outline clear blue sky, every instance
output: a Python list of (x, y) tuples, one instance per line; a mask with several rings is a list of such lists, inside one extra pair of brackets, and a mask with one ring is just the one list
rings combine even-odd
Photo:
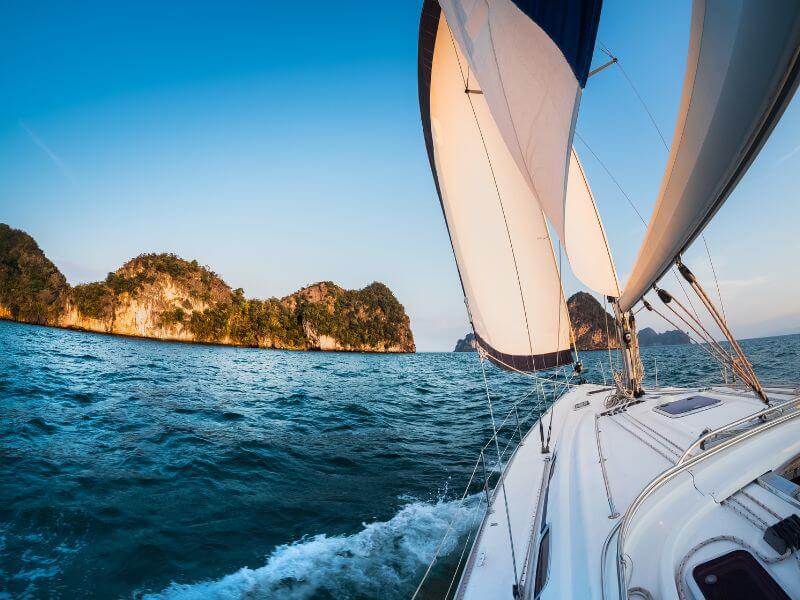
[[(251, 297), (281, 296), (317, 280), (333, 280), (346, 287), (361, 287), (376, 279), (388, 284), (407, 308), (420, 350), (447, 350), (468, 328), (453, 258), (425, 155), (417, 106), (416, 59), (419, 2), (347, 3), (314, 2), (294, 3), (97, 3), (3, 3), (0, 9), (0, 221), (28, 231), (73, 283), (97, 280), (139, 252), (170, 251), (208, 265)], [(706, 232), (734, 331), (742, 337), (800, 331), (800, 236), (796, 234), (800, 209), (795, 194), (800, 168), (800, 108), (795, 100), (751, 172)], [(670, 142), (684, 69), (690, 8), (688, 0), (676, 3), (667, 11), (655, 4), (606, 0), (598, 39), (617, 53)], [(577, 130), (610, 169), (646, 217), (653, 205), (667, 154), (619, 70), (611, 69), (589, 80)], [(624, 281), (645, 229), (603, 169), (578, 143)], [(688, 254), (687, 262), (711, 284), (705, 250)], [(567, 294), (580, 286), (565, 274)], [(662, 323), (643, 321), (663, 331)]]

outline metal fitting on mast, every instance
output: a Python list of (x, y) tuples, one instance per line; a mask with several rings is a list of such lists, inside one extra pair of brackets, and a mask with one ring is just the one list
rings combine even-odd
[(641, 386), (643, 376), (634, 316), (630, 311), (624, 312), (620, 311), (617, 299), (609, 297), (613, 308), (623, 362), (624, 389), (617, 390), (622, 394), (631, 395), (635, 398), (641, 397), (644, 393)]

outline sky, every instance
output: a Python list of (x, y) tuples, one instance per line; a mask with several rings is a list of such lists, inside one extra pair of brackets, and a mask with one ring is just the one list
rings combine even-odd
[[(347, 288), (360, 288), (376, 280), (386, 283), (406, 307), (419, 351), (449, 350), (470, 329), (452, 252), (428, 165), (419, 119), (416, 65), (419, 1), (373, 3), (367, 12), (362, 2), (270, 3), (266, 2), (0, 3), (0, 221), (29, 232), (72, 284), (97, 280), (142, 252), (172, 252), (209, 266), (234, 288), (242, 287), (248, 297), (283, 296), (315, 281), (332, 280)], [(645, 228), (609, 173), (647, 220), (652, 210), (668, 153), (624, 75), (632, 80), (669, 144), (672, 139), (688, 45), (690, 1), (676, 1), (666, 13), (660, 3), (605, 0), (597, 39), (617, 55), (625, 73), (613, 66), (590, 79), (583, 96), (576, 143), (603, 219), (622, 282), (629, 274)], [(800, 173), (800, 101), (795, 99), (752, 168), (705, 232), (726, 313), (737, 338), (800, 332), (800, 283), (797, 184)], [(684, 257), (708, 289), (717, 291), (702, 239)], [(582, 288), (565, 268), (564, 285), (568, 295)], [(640, 324), (664, 331), (665, 324), (641, 312)], [(663, 287), (677, 289), (674, 278)], [(605, 58), (598, 50), (594, 66)]]

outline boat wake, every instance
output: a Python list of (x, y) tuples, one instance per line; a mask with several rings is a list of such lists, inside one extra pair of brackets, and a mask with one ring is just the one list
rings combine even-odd
[(277, 547), (268, 557), (265, 565), (254, 569), (245, 567), (218, 580), (189, 584), (173, 583), (161, 592), (144, 596), (149, 600), (172, 600), (260, 598), (281, 599), (330, 598), (407, 598), (418, 582), (423, 570), (431, 560), (451, 521), (453, 528), (441, 549), (440, 556), (460, 555), (464, 537), (470, 529), (478, 524), (480, 515), (480, 496), (472, 496), (463, 501), (440, 501), (436, 503), (410, 502), (388, 521), (365, 524), (362, 530), (350, 536), (334, 536), (318, 535)]

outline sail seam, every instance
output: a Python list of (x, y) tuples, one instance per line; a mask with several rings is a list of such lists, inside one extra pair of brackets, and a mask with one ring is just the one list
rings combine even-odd
[[(530, 355), (534, 355), (530, 328), (521, 280), (517, 260), (501, 194), (487, 146), (472, 100), (471, 95), (467, 93), (465, 95), (469, 103), (482, 144), (494, 185), (496, 190), (498, 201), (506, 230), (513, 263), (517, 280), (529, 344)], [(448, 29), (462, 79), (464, 79), (464, 73), (454, 38), (448, 24)], [(465, 88), (467, 87), (468, 82), (464, 80)]]
[[(530, 173), (531, 169), (528, 164), (526, 155), (523, 151), (512, 112), (509, 105), (502, 72), (497, 56), (492, 28), (491, 19), (487, 19), (487, 27), (490, 45), (492, 49), (492, 56), (497, 72), (502, 94), (513, 132), (518, 151), (525, 167), (524, 176), (529, 183), (537, 200), (541, 204), (541, 197)], [(560, 346), (561, 328), (561, 319), (566, 301), (562, 281), (560, 264), (558, 268), (559, 278), (558, 325), (555, 345)], [(564, 234), (565, 205), (562, 201), (562, 233)], [(550, 249), (554, 265), (556, 264), (555, 255), (551, 245)], [(570, 334), (569, 338), (573, 338), (571, 323), (569, 323)], [(487, 2), (487, 11), (491, 12), (491, 8)], [(574, 114), (573, 116), (573, 130), (574, 128)], [(561, 247), (559, 244), (559, 252)]]

